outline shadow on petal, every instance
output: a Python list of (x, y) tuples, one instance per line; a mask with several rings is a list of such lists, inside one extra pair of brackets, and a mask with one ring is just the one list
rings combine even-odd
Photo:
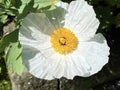
[(64, 8), (60, 7), (57, 6), (56, 9), (49, 11), (45, 12), (45, 13), (47, 16), (49, 20), (53, 25), (56, 29), (64, 26), (65, 22), (65, 17), (66, 13), (68, 13)]
[(35, 48), (29, 46), (25, 46), (24, 44), (23, 48), (22, 55), (23, 64), (27, 67), (28, 70), (29, 68), (29, 62), (34, 59), (38, 52), (39, 53), (41, 52), (39, 51)]
[(87, 42), (92, 41), (93, 41), (101, 43), (104, 43), (106, 40), (104, 36), (100, 33), (97, 34), (92, 38)]

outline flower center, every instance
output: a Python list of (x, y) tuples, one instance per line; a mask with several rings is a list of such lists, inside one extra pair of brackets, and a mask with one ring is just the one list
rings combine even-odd
[(59, 42), (61, 45), (65, 45), (66, 43), (66, 39), (63, 37), (62, 36), (59, 40)]
[(61, 54), (66, 54), (71, 52), (76, 49), (78, 42), (76, 37), (73, 32), (66, 28), (59, 28), (54, 31), (53, 32), (51, 35), (50, 41), (51, 43), (52, 48), (57, 52)]

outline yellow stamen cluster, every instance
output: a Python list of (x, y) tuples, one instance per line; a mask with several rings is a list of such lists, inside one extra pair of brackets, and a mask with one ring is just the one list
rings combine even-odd
[(66, 54), (72, 52), (75, 48), (76, 50), (77, 44), (78, 42), (76, 37), (73, 32), (66, 28), (57, 28), (59, 29), (55, 30), (54, 31), (51, 35), (51, 39), (50, 40), (52, 48), (57, 52), (61, 54)]

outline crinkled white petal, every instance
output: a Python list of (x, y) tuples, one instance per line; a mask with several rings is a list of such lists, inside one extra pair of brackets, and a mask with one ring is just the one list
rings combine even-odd
[[(71, 54), (74, 59), (74, 62), (76, 62), (76, 67), (81, 67), (79, 66), (83, 67), (78, 69), (81, 69), (83, 72), (83, 74), (79, 74), (79, 76), (81, 76), (86, 77), (94, 74), (101, 70), (103, 66), (107, 63), (108, 63), (109, 49), (109, 48), (105, 39), (103, 35), (101, 34), (97, 34), (94, 38), (87, 42), (80, 42), (77, 49)], [(75, 59), (76, 57), (76, 61)]]
[(41, 53), (43, 52), (36, 50), (38, 49), (32, 48), (34, 47), (23, 46), (23, 50), (22, 55), (24, 65), (25, 65), (30, 73), (35, 76), (41, 79), (44, 79), (51, 80), (56, 78), (60, 78), (64, 75), (65, 71), (64, 71), (66, 63), (65, 65), (64, 60), (64, 55), (60, 55), (60, 54), (53, 52), (49, 52), (52, 50), (48, 49), (47, 51), (45, 50), (41, 50), (47, 52), (45, 53)]
[(42, 41), (43, 39), (43, 38), (48, 36), (52, 33), (55, 28), (54, 27), (44, 13), (38, 13), (34, 14), (36, 13), (32, 13), (27, 16), (26, 17), (24, 20), (20, 29), (20, 33), (27, 37), (28, 38), (38, 40), (40, 41), (42, 37)]
[(48, 17), (50, 22), (53, 24), (56, 29), (59, 28), (63, 27), (65, 22), (65, 16), (67, 12), (68, 4), (69, 3), (65, 3), (61, 1), (57, 3), (56, 4), (56, 9), (48, 11), (43, 12), (48, 16), (46, 17)]
[(46, 49), (51, 47), (50, 42), (50, 35), (53, 31), (55, 28), (51, 23), (47, 17), (46, 18), (45, 14), (34, 14), (32, 13), (28, 15), (24, 20), (21, 27), (19, 33), (20, 31), (19, 35), (19, 39), (21, 44), (24, 45), (30, 46), (35, 48), (39, 50)]
[(75, 0), (77, 1), (72, 1), (69, 6), (68, 11), (68, 12), (65, 17), (65, 26), (63, 27), (66, 27), (73, 31), (76, 36), (80, 38), (80, 42), (81, 41), (89, 40), (92, 36), (93, 38), (99, 25), (99, 22), (97, 18), (96, 19), (96, 15), (94, 11), (92, 6), (88, 5), (86, 1), (82, 0)]
[(69, 4), (61, 1), (58, 2), (54, 4), (57, 5), (55, 6), (65, 9), (63, 10), (67, 10), (69, 5), (67, 5)]
[[(41, 52), (31, 47), (25, 47), (24, 45), (22, 54), (23, 62), (23, 63), (27, 68), (30, 73), (39, 78), (43, 79), (47, 76), (45, 75), (50, 75), (46, 72), (45, 71), (47, 68), (49, 64), (48, 60), (50, 59), (47, 59), (40, 53)], [(47, 79), (52, 79), (51, 76)]]

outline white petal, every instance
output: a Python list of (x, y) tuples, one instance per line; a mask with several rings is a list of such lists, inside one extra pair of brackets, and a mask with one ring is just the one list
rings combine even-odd
[(48, 49), (39, 51), (38, 49), (28, 46), (23, 45), (23, 50), (22, 55), (23, 63), (27, 68), (30, 73), (38, 78), (43, 79), (51, 80), (57, 78), (62, 78), (60, 77), (64, 76), (65, 71), (63, 70), (65, 70), (64, 55), (61, 55), (55, 52), (51, 49)]
[[(26, 67), (30, 73), (37, 77), (42, 79), (46, 79), (50, 80), (54, 78), (53, 77), (49, 72), (48, 69), (49, 71), (49, 66), (53, 67), (51, 65), (53, 62), (54, 61), (48, 58), (50, 57), (45, 57), (45, 55), (36, 49), (32, 47), (24, 46), (23, 45), (23, 50), (22, 55), (23, 63)], [(49, 54), (48, 56), (50, 56)]]
[[(26, 48), (24, 45), (22, 53), (23, 64), (25, 64), (25, 65), (28, 69), (29, 70), (31, 71), (32, 70), (35, 68), (36, 70), (36, 66), (39, 66), (36, 64), (39, 64), (41, 66), (40, 64), (46, 65), (45, 64), (46, 64), (46, 62), (44, 62), (44, 64), (42, 63), (41, 62), (41, 61), (46, 61), (44, 59), (44, 58), (39, 56), (41, 56), (40, 50), (39, 52), (37, 49), (30, 47), (27, 46)], [(33, 66), (33, 64), (34, 64), (34, 65)], [(41, 67), (41, 68), (42, 68), (43, 67)], [(40, 68), (38, 68), (38, 69), (39, 69)]]
[(51, 23), (55, 26), (56, 30), (58, 28), (64, 27), (63, 26), (65, 22), (65, 20), (64, 19), (66, 18), (64, 18), (66, 13), (67, 13), (68, 3), (66, 3), (59, 1), (60, 2), (56, 3), (56, 9), (48, 11), (45, 12), (50, 21), (51, 22), (53, 22)]
[(46, 37), (47, 39), (54, 29), (54, 26), (52, 25), (48, 19), (45, 14), (41, 13), (37, 14), (32, 13), (28, 15), (23, 21), (22, 25), (20, 29), (20, 33), (27, 38), (36, 40), (41, 41), (42, 39), (42, 41), (46, 40)]
[[(83, 65), (87, 63), (84, 63), (84, 60), (83, 62), (79, 62), (78, 58), (79, 59), (82, 57), (79, 58), (75, 57), (71, 57), (71, 55), (64, 55), (54, 54), (53, 56), (49, 57), (52, 61), (48, 62), (51, 63), (48, 67), (47, 71), (45, 72), (48, 72), (49, 75), (52, 74), (50, 75), (54, 77), (52, 78), (58, 78), (65, 77), (69, 79), (73, 79), (74, 77), (78, 75), (79, 76), (86, 76), (84, 75), (88, 76), (89, 72), (86, 70), (86, 66)], [(57, 60), (56, 58), (57, 56)]]
[(72, 57), (74, 64), (75, 69), (79, 70), (78, 71), (78, 73), (74, 73), (74, 76), (81, 76), (85, 77), (89, 75), (89, 72), (88, 72), (91, 68), (88, 63), (85, 59), (83, 59), (85, 58), (78, 54), (74, 55), (76, 54), (72, 55)]
[(40, 38), (40, 35), (39, 36), (38, 38), (36, 35), (36, 33), (39, 33), (37, 35), (40, 34), (41, 34), (50, 35), (51, 33), (54, 29), (54, 27), (44, 13), (35, 13), (37, 14), (33, 13), (30, 13), (26, 18), (25, 16), (24, 22), (23, 20), (22, 27), (20, 29), (20, 33), (24, 34), (25, 36), (27, 32), (27, 35), (29, 32), (29, 35), (34, 36), (35, 40), (36, 39)]
[[(84, 70), (82, 70), (83, 72), (83, 73), (82, 77), (83, 75), (84, 77), (92, 75), (96, 73), (101, 70), (103, 66), (107, 63), (108, 63), (109, 49), (109, 48), (105, 39), (102, 34), (97, 34), (94, 38), (87, 42), (83, 42), (79, 43), (79, 45), (77, 49), (77, 50), (72, 53), (72, 56), (77, 58), (78, 56), (78, 59), (76, 61), (74, 60), (76, 63), (77, 66), (79, 67), (77, 64), (79, 63), (81, 64), (78, 64), (82, 66), (82, 68), (80, 68), (81, 70), (83, 67), (83, 69), (87, 68), (86, 69), (86, 70)], [(85, 71), (86, 71), (87, 70), (87, 72), (88, 72), (86, 75), (86, 72), (84, 74), (84, 71)], [(85, 59), (80, 58), (82, 57)], [(81, 76), (81, 74), (79, 75)]]
[(39, 44), (39, 42), (35, 40), (28, 38), (27, 38), (21, 34), (19, 32), (19, 39), (21, 42), (21, 44), (27, 46), (27, 45), (33, 47), (37, 49), (37, 47)]
[(46, 41), (42, 42), (35, 40), (27, 38), (21, 34), (19, 34), (19, 38), (20, 42), (24, 48), (24, 46), (32, 47), (40, 51), (43, 50), (45, 50), (51, 48), (50, 42), (49, 38), (48, 41), (46, 37)]
[[(64, 56), (58, 54), (54, 54), (54, 55), (50, 57), (53, 61), (51, 65), (52, 67), (49, 68), (49, 71), (51, 75), (53, 75), (54, 78), (61, 78), (64, 74), (64, 67), (65, 65), (64, 60), (63, 56), (64, 58)], [(56, 57), (57, 57), (57, 58), (56, 59)]]
[(50, 35), (53, 31), (55, 29), (54, 26), (53, 26), (45, 15), (46, 14), (34, 14), (32, 13), (28, 15), (24, 20), (20, 29), (19, 38), (21, 44), (24, 45), (30, 46), (36, 48), (40, 50), (48, 48), (52, 47), (51, 46), (49, 40), (50, 42), (49, 38), (50, 40)]
[(64, 9), (65, 10), (69, 9), (68, 8), (68, 3), (67, 3), (60, 1), (55, 4), (56, 6)]
[[(67, 67), (65, 69), (67, 70), (65, 70), (67, 73), (68, 74), (63, 76), (69, 79), (73, 79), (75, 76), (79, 75), (80, 76), (81, 75), (82, 77), (83, 71), (82, 71), (78, 68), (82, 68), (80, 64), (81, 63), (76, 63), (76, 61), (78, 58), (71, 56), (67, 56), (69, 57), (65, 59), (67, 59), (66, 62)], [(78, 64), (80, 65), (75, 65)], [(84, 72), (85, 72), (85, 71), (84, 70)]]
[(98, 19), (97, 19), (94, 11), (92, 6), (88, 5), (86, 1), (82, 0), (75, 0), (77, 1), (72, 1), (69, 6), (68, 10), (68, 14), (66, 14), (65, 19), (65, 26), (63, 27), (66, 27), (70, 29), (74, 32), (76, 36), (80, 38), (81, 41), (89, 40), (91, 37), (94, 37), (94, 33), (95, 34), (98, 27), (99, 23)]

